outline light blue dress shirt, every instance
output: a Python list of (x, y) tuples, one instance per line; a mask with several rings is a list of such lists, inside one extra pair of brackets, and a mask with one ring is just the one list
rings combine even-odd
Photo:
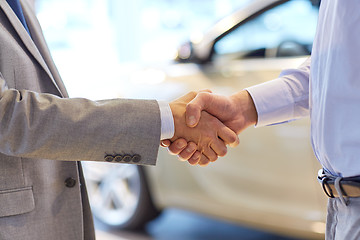
[(311, 121), (311, 138), (314, 151), (316, 156), (324, 168), (335, 175), (346, 177), (360, 175), (360, 36), (360, 0), (322, 0), (320, 8), (318, 24), (311, 57), (297, 69), (284, 70), (278, 79), (256, 86), (247, 89), (254, 101), (259, 116), (257, 125), (261, 126), (290, 120), (310, 115)]

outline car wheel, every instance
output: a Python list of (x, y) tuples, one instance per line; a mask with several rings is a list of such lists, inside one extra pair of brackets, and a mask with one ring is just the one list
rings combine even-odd
[(130, 230), (140, 229), (148, 222), (158, 216), (159, 212), (154, 206), (150, 195), (143, 167), (135, 165), (125, 164), (114, 164), (94, 162), (84, 162), (83, 165), (86, 182), (88, 190), (90, 203), (94, 217), (102, 223), (109, 227)]

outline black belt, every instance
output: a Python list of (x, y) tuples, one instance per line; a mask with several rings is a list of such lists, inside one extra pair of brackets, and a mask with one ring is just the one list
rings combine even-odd
[[(346, 178), (341, 178), (339, 183), (341, 192), (342, 192), (343, 196), (350, 197), (360, 197), (360, 177), (348, 177)], [(335, 187), (335, 185), (336, 177), (327, 174), (321, 169), (318, 174), (318, 180), (322, 186), (323, 189), (326, 195), (330, 198), (334, 198), (339, 197), (339, 194)]]

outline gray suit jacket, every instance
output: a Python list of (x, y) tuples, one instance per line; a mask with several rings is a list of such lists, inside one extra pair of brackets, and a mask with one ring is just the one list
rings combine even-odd
[(160, 137), (160, 115), (157, 101), (119, 99), (100, 101), (91, 101), (84, 99), (68, 99), (67, 94), (47, 47), (39, 24), (29, 3), (21, 0), (25, 17), (31, 33), (31, 39), (5, 0), (0, 0), (0, 240), (45, 240), (52, 239), (71, 240), (94, 239), (92, 220), (79, 160), (121, 162), (155, 165)]

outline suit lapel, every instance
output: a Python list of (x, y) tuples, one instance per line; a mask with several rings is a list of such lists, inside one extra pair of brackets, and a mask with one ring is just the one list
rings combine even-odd
[[(67, 97), (66, 91), (62, 83), (58, 85), (53, 76), (53, 75), (44, 59), (51, 58), (50, 54), (45, 54), (42, 56), (41, 50), (35, 45), (35, 41), (39, 42), (38, 46), (42, 46), (45, 41), (41, 36), (40, 38), (41, 32), (41, 28), (36, 26), (39, 24), (35, 24), (36, 20), (35, 16), (30, 13), (29, 7), (27, 2), (24, 4), (22, 1), (23, 11), (26, 21), (32, 37), (32, 39), (29, 35), (10, 7), (5, 0), (0, 2), (0, 6), (8, 18), (13, 27), (28, 50), (44, 70), (47, 74), (60, 93), (62, 97)], [(47, 48), (46, 45), (45, 43), (45, 48)], [(42, 43), (41, 38), (43, 41)]]

